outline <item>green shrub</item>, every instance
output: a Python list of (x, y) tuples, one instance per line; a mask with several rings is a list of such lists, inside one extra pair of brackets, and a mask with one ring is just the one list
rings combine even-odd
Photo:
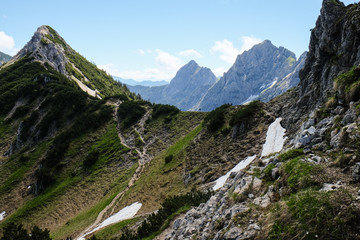
[(83, 163), (84, 168), (89, 168), (94, 165), (97, 161), (99, 157), (100, 153), (98, 152), (100, 151), (94, 150), (90, 152), (87, 156)]
[(261, 102), (259, 101), (253, 101), (248, 104), (240, 106), (239, 105), (239, 110), (234, 113), (231, 118), (230, 123), (231, 126), (244, 124), (243, 125), (247, 126), (251, 123), (251, 119), (253, 118), (255, 114), (261, 110)]
[(283, 165), (282, 168), (285, 174), (285, 178), (288, 186), (290, 187), (292, 191), (296, 191), (302, 189), (315, 186), (319, 184), (314, 178), (321, 170), (319, 166), (308, 163), (302, 161), (298, 158), (293, 158), (295, 159), (290, 160)]
[(358, 232), (358, 223), (360, 219), (359, 209), (351, 204), (353, 200), (350, 194), (344, 190), (340, 190), (329, 192), (318, 191), (311, 189), (296, 193), (290, 196), (285, 206), (280, 207), (273, 212), (277, 216), (270, 231), (269, 239), (320, 239), (324, 240), (329, 239), (356, 239)]
[(169, 155), (165, 157), (165, 164), (170, 163), (173, 159), (173, 155)]
[(291, 149), (285, 152), (278, 155), (278, 159), (283, 162), (287, 161), (288, 160), (296, 158), (304, 155), (304, 150), (300, 148), (301, 149)]
[(36, 226), (33, 227), (30, 233), (28, 233), (26, 229), (23, 228), (23, 225), (18, 225), (14, 223), (10, 223), (4, 227), (3, 230), (3, 235), (1, 239), (0, 240), (51, 240), (48, 229), (43, 230)]
[(205, 117), (204, 122), (206, 125), (208, 130), (212, 132), (215, 132), (220, 129), (224, 125), (225, 121), (225, 117), (226, 111), (231, 105), (229, 104), (225, 104), (217, 108), (212, 111)]
[(146, 110), (143, 105), (144, 105), (144, 103), (140, 101), (125, 101), (119, 106), (118, 110), (118, 114), (117, 112), (119, 118), (121, 127), (122, 129), (126, 129), (130, 127), (140, 120), (144, 114), (145, 114)]
[(272, 179), (272, 168), (273, 170), (276, 166), (276, 165), (272, 163), (270, 164), (264, 168), (263, 173), (265, 174), (265, 178), (266, 180), (271, 181)]
[(161, 116), (169, 116), (170, 118), (180, 112), (180, 110), (176, 107), (171, 105), (165, 104), (154, 104), (153, 107), (152, 118), (155, 119)]

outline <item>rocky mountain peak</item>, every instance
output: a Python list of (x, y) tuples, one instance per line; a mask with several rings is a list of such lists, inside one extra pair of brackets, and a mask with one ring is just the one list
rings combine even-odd
[(312, 29), (308, 56), (306, 60), (304, 68), (300, 72), (300, 90), (303, 101), (314, 103), (318, 101), (322, 101), (327, 98), (325, 93), (332, 89), (333, 85), (333, 81), (339, 73), (347, 71), (352, 67), (360, 64), (360, 33), (360, 7), (359, 3), (346, 6), (341, 2), (336, 0), (324, 0), (322, 5), (321, 14), (318, 18), (314, 29)]
[(29, 55), (36, 61), (43, 63), (47, 63), (63, 75), (67, 75), (66, 66), (68, 60), (65, 53), (66, 49), (71, 49), (66, 43), (65, 41), (55, 30), (48, 26), (43, 25), (39, 27), (32, 37), (30, 41), (25, 45), (23, 49), (19, 51), (17, 55), (8, 63), (9, 65), (13, 63), (27, 55)]
[(283, 47), (276, 47), (268, 40), (266, 40), (261, 43), (254, 46), (254, 47), (238, 56), (234, 64), (214, 86), (209, 90), (201, 101), (193, 110), (209, 111), (226, 103), (231, 103), (235, 105), (240, 105), (244, 103), (255, 99), (260, 95), (262, 91), (268, 88), (289, 74), (293, 72), (298, 65), (297, 63), (295, 54)]
[(173, 91), (180, 91), (181, 89), (207, 85), (211, 85), (216, 82), (216, 77), (209, 68), (201, 67), (193, 60), (190, 61), (190, 62), (185, 65), (181, 68), (179, 70), (176, 75), (171, 81), (168, 87), (168, 90)]

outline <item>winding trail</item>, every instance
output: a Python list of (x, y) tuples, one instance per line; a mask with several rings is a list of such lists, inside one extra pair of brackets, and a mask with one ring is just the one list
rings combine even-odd
[[(90, 234), (106, 217), (111, 216), (114, 212), (117, 206), (117, 204), (134, 183), (139, 179), (144, 169), (145, 164), (151, 160), (151, 157), (147, 155), (146, 150), (146, 146), (143, 147), (141, 152), (136, 146), (129, 146), (126, 142), (125, 138), (121, 133), (120, 125), (120, 121), (117, 113), (119, 106), (122, 102), (121, 101), (113, 102), (108, 101), (107, 104), (115, 107), (113, 116), (117, 124), (117, 130), (119, 139), (122, 145), (130, 149), (135, 149), (139, 156), (138, 166), (135, 172), (131, 178), (126, 188), (122, 191), (117, 194), (110, 204), (105, 207), (98, 215), (96, 219), (87, 229), (80, 233), (78, 237), (74, 238), (77, 240), (81, 240), (86, 238), (86, 236)], [(147, 109), (147, 111), (136, 126), (135, 125), (134, 130), (138, 132), (141, 139), (144, 142), (142, 135), (144, 132), (144, 125), (147, 119), (150, 117), (151, 111)]]

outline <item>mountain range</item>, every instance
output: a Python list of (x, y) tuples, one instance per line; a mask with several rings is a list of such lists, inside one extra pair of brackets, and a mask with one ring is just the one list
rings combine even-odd
[[(300, 69), (297, 64), (305, 55), (294, 61), (294, 55), (286, 49), (273, 47), (266, 41), (237, 58), (236, 63), (218, 82), (208, 69), (200, 67), (192, 61), (182, 68), (167, 88), (167, 92), (181, 99), (183, 92), (196, 95), (204, 88), (231, 92), (229, 88), (237, 88), (240, 94), (235, 98), (241, 103), (275, 85), (283, 79), (292, 79), (299, 71), (299, 84), (267, 102), (255, 101), (242, 105), (224, 104), (209, 112), (180, 111), (175, 106), (152, 103), (140, 98), (73, 50), (55, 30), (48, 26), (40, 26), (32, 38), (16, 56), (0, 67), (0, 182), (0, 236), (4, 239), (167, 239), (355, 239), (359, 239), (360, 205), (359, 187), (360, 179), (360, 65), (360, 16), (360, 3), (346, 5), (337, 0), (323, 0), (320, 16), (311, 32), (309, 47), (304, 66)], [(195, 79), (202, 79), (203, 86), (187, 90), (186, 85), (194, 84)], [(250, 77), (254, 80), (252, 90), (240, 89)], [(183, 86), (183, 76), (194, 76)], [(208, 93), (204, 91), (201, 103), (206, 103)], [(219, 99), (229, 99), (219, 91)], [(252, 66), (244, 61), (253, 57)], [(192, 97), (182, 103), (194, 103)], [(241, 81), (237, 84), (232, 82), (235, 78)], [(263, 88), (260, 81), (267, 81)], [(272, 63), (263, 59), (272, 59)]]
[[(222, 105), (227, 103), (235, 105), (240, 105), (255, 99), (259, 99), (266, 102), (290, 89), (298, 84), (299, 80), (298, 74), (304, 63), (306, 57), (306, 53), (302, 54), (297, 61), (295, 54), (288, 50), (282, 47), (276, 48), (268, 39), (249, 50), (238, 56), (233, 66), (226, 72), (219, 82), (209, 68), (201, 68), (193, 61), (183, 66), (167, 86), (155, 87), (133, 86), (129, 86), (130, 90), (141, 95), (145, 99), (158, 103), (176, 105), (180, 110), (205, 111), (210, 111)], [(197, 73), (198, 69), (202, 69), (202, 74)], [(196, 87), (201, 85), (201, 89)]]
[(148, 80), (138, 81), (131, 79), (124, 79), (119, 77), (113, 76), (114, 79), (120, 82), (129, 86), (139, 86), (137, 85), (144, 86), (149, 86), (147, 87), (158, 86), (166, 85), (170, 82), (168, 82), (164, 80), (158, 81), (154, 81)]

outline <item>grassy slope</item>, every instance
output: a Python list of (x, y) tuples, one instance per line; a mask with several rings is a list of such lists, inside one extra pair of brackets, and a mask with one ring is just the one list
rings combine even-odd
[[(169, 148), (158, 155), (150, 162), (142, 176), (134, 185), (126, 195), (123, 202), (127, 205), (137, 201), (141, 202), (144, 206), (140, 209), (140, 213), (145, 213), (154, 211), (159, 207), (162, 200), (167, 196), (175, 195), (189, 191), (192, 187), (184, 185), (183, 176), (184, 169), (186, 162), (186, 153), (185, 149), (189, 144), (202, 129), (201, 124), (184, 137), (180, 139), (172, 145)], [(170, 163), (165, 164), (164, 158), (169, 155), (173, 155), (174, 157)]]

